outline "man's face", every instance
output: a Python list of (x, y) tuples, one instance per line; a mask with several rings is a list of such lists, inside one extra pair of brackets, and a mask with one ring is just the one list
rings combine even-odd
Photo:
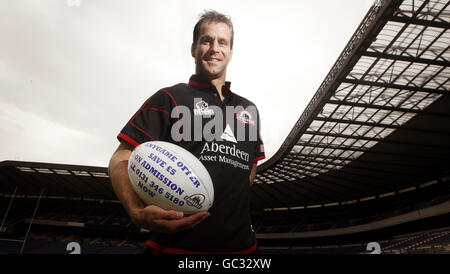
[(196, 69), (196, 74), (207, 76), (211, 79), (215, 79), (225, 75), (227, 66), (230, 61), (232, 56), (231, 41), (231, 30), (227, 24), (219, 22), (204, 22), (200, 29), (200, 35), (196, 44), (193, 44), (191, 49), (192, 55), (195, 59)]

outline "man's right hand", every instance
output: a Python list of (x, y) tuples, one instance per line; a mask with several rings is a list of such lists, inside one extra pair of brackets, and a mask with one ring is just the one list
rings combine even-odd
[(210, 213), (206, 211), (198, 212), (194, 214), (184, 217), (183, 213), (179, 211), (170, 210), (166, 210), (154, 205), (150, 205), (140, 209), (135, 209), (130, 211), (130, 216), (132, 220), (137, 226), (151, 231), (168, 233), (171, 234), (192, 228), (197, 225), (205, 219), (210, 216)]
[(128, 176), (128, 161), (133, 149), (132, 145), (123, 142), (119, 146), (111, 158), (108, 171), (114, 191), (134, 223), (138, 226), (142, 228), (157, 232), (174, 233), (194, 227), (210, 215), (210, 213), (206, 211), (199, 212), (189, 216), (184, 217), (182, 212), (171, 210), (166, 210), (154, 205), (146, 206), (133, 189)]

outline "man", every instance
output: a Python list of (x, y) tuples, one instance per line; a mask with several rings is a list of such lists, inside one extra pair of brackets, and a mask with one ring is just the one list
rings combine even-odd
[[(155, 253), (252, 253), (256, 248), (256, 242), (250, 219), (249, 200), (249, 189), (256, 172), (257, 161), (264, 158), (263, 146), (259, 133), (259, 117), (255, 106), (248, 100), (230, 91), (230, 82), (226, 82), (226, 71), (233, 54), (233, 42), (234, 34), (232, 22), (227, 16), (214, 11), (208, 11), (203, 14), (194, 29), (191, 53), (195, 60), (195, 75), (191, 76), (188, 84), (180, 84), (159, 90), (148, 99), (119, 133), (118, 138), (121, 143), (112, 156), (109, 167), (109, 173), (115, 192), (134, 223), (138, 226), (151, 231), (147, 246)], [(146, 206), (138, 197), (133, 190), (127, 175), (127, 165), (132, 149), (141, 143), (155, 140), (171, 142), (187, 149), (200, 159), (212, 177), (215, 195), (214, 203), (208, 212), (201, 212), (185, 217), (182, 212), (163, 209), (153, 205)]]

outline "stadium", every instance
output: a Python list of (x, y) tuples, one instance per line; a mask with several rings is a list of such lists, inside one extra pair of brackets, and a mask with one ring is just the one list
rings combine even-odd
[[(308, 105), (287, 137), (275, 155), (259, 166), (251, 194), (252, 221), (261, 254), (450, 254), (450, 70), (449, 66), (450, 24), (450, 2), (445, 0), (379, 0), (371, 7)], [(39, 162), (3, 161), (0, 165), (0, 254), (60, 254), (73, 253), (94, 254), (138, 254), (142, 252), (148, 231), (136, 227), (128, 217), (114, 193), (105, 167), (81, 166)]]

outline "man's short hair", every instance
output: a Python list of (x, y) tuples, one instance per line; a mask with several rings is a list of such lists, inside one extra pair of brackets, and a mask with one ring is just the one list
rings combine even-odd
[(199, 20), (196, 24), (194, 28), (193, 35), (193, 45), (196, 45), (198, 41), (200, 34), (200, 30), (201, 26), (204, 22), (209, 23), (213, 22), (218, 23), (224, 23), (228, 25), (231, 31), (231, 38), (230, 45), (231, 49), (233, 48), (234, 32), (233, 25), (231, 20), (229, 16), (223, 14), (213, 10), (208, 10), (201, 14)]

